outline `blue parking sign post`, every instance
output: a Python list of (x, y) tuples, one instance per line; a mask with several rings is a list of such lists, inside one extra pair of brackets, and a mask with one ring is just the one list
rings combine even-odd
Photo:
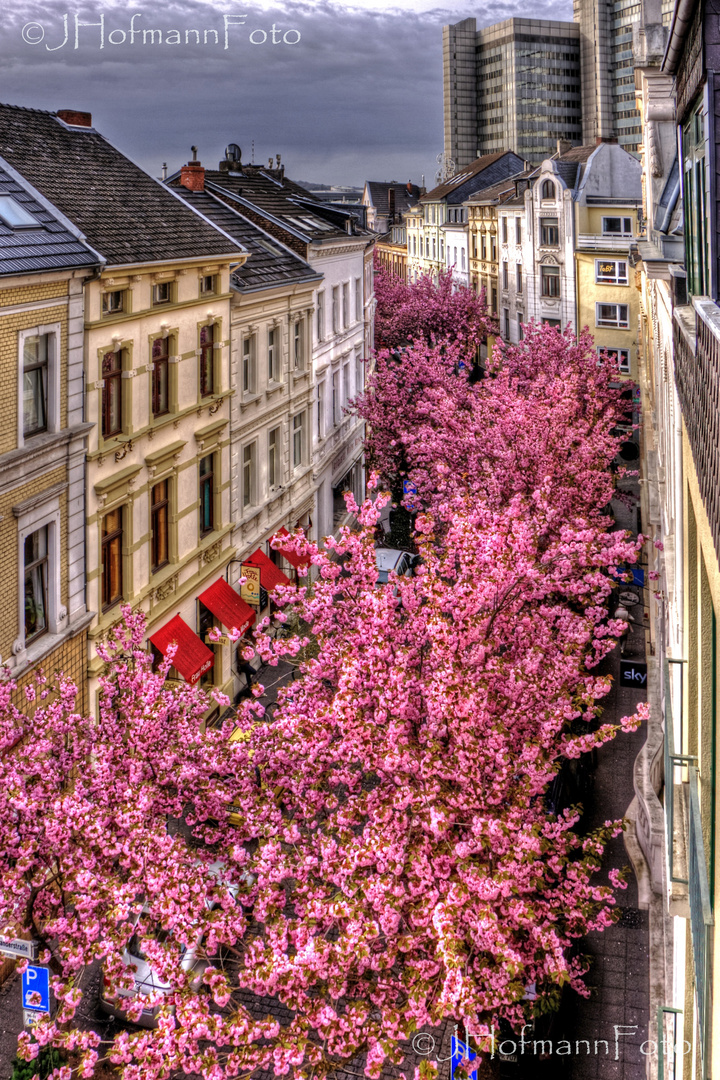
[[(50, 1014), (50, 999), (49, 968), (29, 965), (22, 975), (22, 999), (23, 1009)], [(39, 1001), (33, 996), (39, 994)]]
[[(452, 1035), (451, 1050), (451, 1080), (455, 1080), (456, 1074), (456, 1069), (462, 1061), (474, 1061), (477, 1055), (464, 1043)], [(477, 1070), (468, 1073), (462, 1070), (457, 1073), (457, 1080), (477, 1080)]]

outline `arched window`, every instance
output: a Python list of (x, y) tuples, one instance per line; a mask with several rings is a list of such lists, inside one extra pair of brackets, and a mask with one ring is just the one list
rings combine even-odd
[(555, 187), (552, 181), (546, 180), (542, 182), (541, 195), (542, 200), (555, 200)]

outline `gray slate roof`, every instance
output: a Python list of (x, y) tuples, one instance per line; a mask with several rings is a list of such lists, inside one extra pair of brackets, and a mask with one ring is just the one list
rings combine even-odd
[[(243, 199), (261, 213), (269, 215), (279, 221), (292, 233), (306, 242), (336, 240), (341, 236), (346, 237), (345, 222), (350, 218), (356, 220), (349, 206), (347, 212), (324, 204), (306, 190), (287, 178), (279, 176), (278, 171), (242, 164), (235, 172), (205, 169), (205, 186), (211, 191), (215, 189), (232, 197), (241, 213)], [(179, 173), (169, 178), (169, 183), (176, 189), (179, 185)], [(357, 225), (358, 235), (367, 232)]]
[(411, 184), (412, 191), (408, 191), (406, 184), (367, 181), (366, 183), (371, 200), (371, 204), (379, 213), (384, 214), (389, 212), (389, 192), (391, 188), (395, 193), (395, 211), (397, 215), (406, 210), (417, 202), (420, 195), (420, 187)]
[(198, 216), (188, 206), (122, 154), (93, 128), (68, 128), (53, 112), (0, 104), (0, 155), (81, 230), (92, 247), (101, 253), (109, 265), (129, 264), (228, 254), (234, 251), (236, 244)]
[(525, 161), (512, 151), (504, 151), (484, 156), (475, 160), (448, 180), (442, 183), (420, 199), (421, 203), (435, 202), (443, 200), (450, 204), (460, 204), (476, 191), (484, 189), (520, 172), (525, 168)]
[(192, 192), (180, 185), (174, 189), (190, 204), (250, 252), (250, 258), (232, 273), (232, 283), (241, 293), (282, 286), (291, 283), (319, 280), (323, 278), (309, 264), (235, 210), (208, 192)]
[(98, 266), (98, 257), (40, 202), (18, 182), (0, 164), (0, 195), (9, 195), (38, 221), (36, 227), (15, 228), (8, 226), (0, 219), (0, 275), (11, 275), (61, 269)]

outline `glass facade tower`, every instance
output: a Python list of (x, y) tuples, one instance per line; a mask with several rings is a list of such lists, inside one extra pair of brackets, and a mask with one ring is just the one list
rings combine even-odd
[(580, 83), (580, 37), (578, 27), (573, 23), (513, 18), (477, 31), (474, 18), (444, 29), (445, 121), (445, 151), (459, 169), (480, 156), (511, 149), (528, 162), (538, 163), (556, 152), (559, 139), (570, 145), (582, 143)]

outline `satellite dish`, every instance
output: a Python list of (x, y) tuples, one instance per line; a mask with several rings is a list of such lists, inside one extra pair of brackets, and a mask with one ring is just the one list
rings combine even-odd
[(226, 147), (225, 154), (226, 160), (236, 162), (241, 162), (241, 148), (235, 143), (231, 143)]

